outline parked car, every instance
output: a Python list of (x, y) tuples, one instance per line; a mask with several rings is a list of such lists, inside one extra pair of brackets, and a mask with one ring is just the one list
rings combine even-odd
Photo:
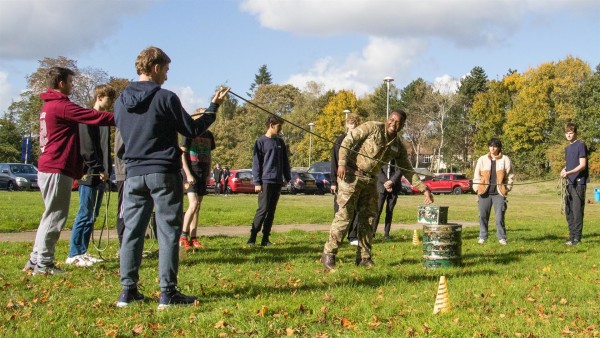
[(282, 188), (282, 192), (287, 192), (291, 194), (303, 193), (306, 194), (314, 194), (318, 193), (318, 189), (315, 178), (312, 174), (307, 172), (291, 170), (291, 181), (287, 185)]
[(320, 194), (324, 194), (330, 192), (331, 184), (331, 174), (327, 172), (311, 172), (311, 174), (315, 177), (319, 195)]
[(331, 162), (327, 161), (322, 161), (324, 162), (316, 162), (311, 165), (308, 169), (308, 172), (311, 173), (319, 172), (324, 173), (329, 173), (331, 170)]
[(428, 187), (432, 193), (450, 193), (457, 194), (468, 193), (472, 192), (472, 180), (467, 178), (465, 174), (447, 173), (439, 174), (431, 179), (427, 179), (423, 181), (424, 184), (428, 186)]
[(420, 194), (420, 191), (411, 184), (405, 177), (401, 177), (401, 188), (399, 194), (407, 195)]
[(0, 163), (0, 187), (9, 190), (22, 190), (39, 189), (38, 182), (38, 170), (33, 164), (13, 163)]
[(230, 175), (227, 180), (228, 180), (227, 191), (230, 193), (255, 193), (255, 187), (252, 178), (253, 178), (251, 169), (230, 169)]

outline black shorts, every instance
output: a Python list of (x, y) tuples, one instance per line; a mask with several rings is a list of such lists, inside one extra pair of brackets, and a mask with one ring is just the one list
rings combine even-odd
[(208, 195), (207, 189), (207, 185), (210, 179), (210, 171), (211, 169), (209, 165), (205, 168), (194, 166), (192, 166), (191, 171), (195, 178), (195, 184), (189, 184), (187, 181), (186, 175), (184, 170), (180, 171), (182, 172), (184, 188), (184, 193), (195, 193), (200, 196)]

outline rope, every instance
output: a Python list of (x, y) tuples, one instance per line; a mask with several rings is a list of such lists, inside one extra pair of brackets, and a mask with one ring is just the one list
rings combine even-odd
[[(108, 217), (110, 201), (110, 186), (108, 183), (108, 190), (105, 186), (105, 193), (107, 189), (109, 192), (104, 194), (107, 195), (106, 199), (105, 210), (102, 225), (100, 228), (100, 234), (98, 240), (98, 244), (96, 244), (95, 239), (94, 231), (92, 231), (91, 239), (91, 243), (98, 253), (99, 257), (104, 260), (102, 253), (108, 248), (110, 241), (110, 233), (108, 227)], [(107, 234), (106, 243), (103, 248), (99, 248), (102, 246), (102, 239), (105, 228)], [(97, 206), (98, 198), (96, 198), (94, 209), (94, 213)], [(94, 176), (99, 176), (99, 174), (91, 174)], [(85, 178), (91, 175), (85, 175), (84, 178)]]
[(565, 199), (568, 194), (567, 185), (568, 187), (568, 182), (566, 178), (560, 178), (559, 177), (558, 182), (556, 188), (558, 191), (559, 189), (558, 195), (560, 195), (561, 215), (565, 215)]
[[(262, 111), (268, 114), (279, 117), (287, 123), (303, 131), (312, 135), (333, 145), (336, 145), (349, 151), (363, 156), (367, 158), (385, 165), (389, 164), (388, 163), (361, 153), (354, 149), (348, 148), (344, 146), (326, 138), (292, 122), (276, 114), (271, 112), (247, 99), (230, 90), (228, 93), (238, 98)], [(542, 180), (532, 182), (516, 183), (512, 186), (527, 185), (547, 182), (554, 180), (554, 178), (550, 179)], [(391, 166), (397, 169), (408, 171), (415, 171), (411, 168), (403, 168), (395, 164)], [(440, 179), (440, 181), (451, 181), (453, 182), (458, 180)], [(480, 185), (489, 185), (489, 183), (480, 183)]]
[[(384, 165), (388, 164), (388, 162), (385, 162), (379, 159), (377, 159), (359, 152), (359, 151), (349, 148), (337, 143), (311, 131), (288, 120), (276, 114), (271, 112), (264, 108), (244, 98), (232, 91), (229, 91), (229, 94), (233, 95), (251, 105), (266, 113), (280, 118), (287, 123), (303, 131), (329, 143), (333, 145), (336, 145), (349, 151), (355, 153), (371, 160), (375, 161)], [(414, 171), (413, 169), (403, 168), (396, 165), (391, 165), (394, 167), (401, 170), (410, 171)]]

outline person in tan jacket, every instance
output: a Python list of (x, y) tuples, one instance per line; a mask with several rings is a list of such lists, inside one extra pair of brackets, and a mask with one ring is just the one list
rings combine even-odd
[(488, 141), (489, 153), (479, 158), (475, 169), (473, 183), (473, 189), (478, 195), (478, 199), (480, 232), (478, 242), (480, 244), (484, 244), (488, 237), (488, 224), (492, 205), (494, 208), (497, 232), (497, 237), (501, 245), (507, 245), (504, 217), (507, 207), (507, 201), (506, 197), (508, 193), (512, 188), (514, 178), (514, 174), (510, 160), (507, 155), (502, 154), (502, 142), (496, 138), (492, 138)]

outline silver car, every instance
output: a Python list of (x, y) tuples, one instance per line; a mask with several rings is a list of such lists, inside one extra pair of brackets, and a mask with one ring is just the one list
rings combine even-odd
[(36, 167), (30, 164), (14, 163), (0, 163), (0, 187), (10, 190), (22, 190), (39, 189), (38, 182), (38, 171)]

